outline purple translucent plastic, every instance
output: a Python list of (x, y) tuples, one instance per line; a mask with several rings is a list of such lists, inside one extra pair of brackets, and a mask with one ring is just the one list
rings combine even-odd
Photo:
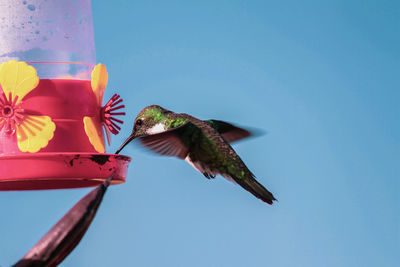
[[(28, 62), (68, 62), (92, 64), (96, 63), (91, 4), (90, 0), (4, 0), (0, 0), (0, 63), (11, 60), (18, 60)], [(52, 64), (50, 74), (48, 69), (38, 69), (39, 78), (54, 78), (54, 72), (59, 76), (68, 76), (73, 77), (82, 72), (81, 68), (87, 71), (88, 66), (81, 64), (71, 64), (67, 67), (66, 64)]]

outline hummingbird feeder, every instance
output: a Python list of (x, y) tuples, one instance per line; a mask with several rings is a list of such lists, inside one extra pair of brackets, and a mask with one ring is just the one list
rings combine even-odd
[(102, 64), (96, 64), (93, 29), (90, 0), (72, 1), (67, 0), (55, 1), (37, 0), (26, 1), (0, 0), (1, 14), (0, 41), (0, 190), (23, 190), (71, 188), (95, 186), (101, 183), (114, 173), (112, 184), (119, 184), (125, 181), (130, 158), (125, 156), (105, 153), (105, 135), (109, 144), (111, 134), (118, 134), (122, 122), (119, 117), (126, 114), (121, 111), (124, 107), (121, 97), (116, 94), (103, 106), (103, 97), (108, 79), (106, 67)]

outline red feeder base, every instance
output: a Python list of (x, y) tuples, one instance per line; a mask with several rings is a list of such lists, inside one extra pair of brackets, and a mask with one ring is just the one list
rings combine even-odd
[(0, 157), (0, 191), (21, 190), (56, 189), (63, 189), (95, 186), (101, 183), (114, 173), (114, 177), (110, 184), (120, 184), (126, 181), (127, 168), (131, 158), (126, 156), (114, 154), (82, 153), (38, 153), (28, 155), (24, 154), (18, 155), (10, 155)]

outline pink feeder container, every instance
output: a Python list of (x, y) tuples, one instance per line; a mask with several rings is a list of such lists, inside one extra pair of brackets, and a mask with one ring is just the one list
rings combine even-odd
[(109, 77), (105, 66), (96, 62), (90, 0), (72, 1), (68, 0), (48, 1), (42, 0), (28, 1), (0, 0), (0, 5), (3, 16), (0, 29), (0, 92), (0, 190), (26, 190), (71, 188), (95, 186), (114, 174), (111, 184), (125, 183), (128, 165), (131, 159), (125, 156), (105, 153), (105, 135), (109, 143), (111, 134), (118, 134), (122, 122), (121, 115), (125, 115), (121, 98), (116, 94), (107, 102), (103, 103), (103, 96)]

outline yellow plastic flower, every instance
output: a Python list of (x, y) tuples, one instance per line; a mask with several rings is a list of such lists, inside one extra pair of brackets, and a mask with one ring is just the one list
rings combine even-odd
[(94, 67), (91, 77), (91, 86), (96, 98), (99, 111), (94, 117), (86, 116), (83, 118), (84, 128), (90, 142), (98, 153), (105, 153), (105, 148), (103, 128), (107, 136), (108, 144), (110, 144), (111, 134), (112, 133), (117, 135), (120, 128), (116, 123), (122, 124), (124, 122), (113, 117), (113, 115), (126, 115), (122, 112), (113, 112), (124, 107), (124, 105), (116, 106), (123, 101), (116, 93), (107, 103), (103, 108), (102, 103), (105, 90), (108, 80), (108, 73), (105, 66), (100, 63)]
[(2, 90), (0, 90), (0, 131), (5, 131), (6, 134), (11, 135), (16, 133), (18, 146), (22, 152), (27, 152), (34, 153), (47, 146), (48, 142), (54, 137), (55, 125), (49, 116), (30, 115), (21, 107), (22, 99), (38, 85), (39, 79), (35, 69), (24, 62), (11, 61), (0, 64), (0, 86)]

